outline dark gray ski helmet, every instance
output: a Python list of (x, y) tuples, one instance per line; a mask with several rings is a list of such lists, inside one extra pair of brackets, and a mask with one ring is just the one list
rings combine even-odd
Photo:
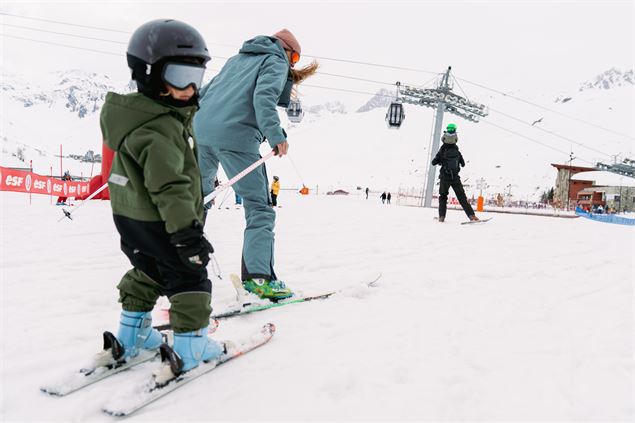
[(128, 45), (127, 54), (135, 57), (150, 65), (155, 63), (164, 58), (181, 56), (199, 58), (203, 64), (210, 60), (209, 53), (203, 38), (195, 28), (183, 22), (170, 19), (161, 19), (148, 22), (139, 27), (133, 34)]
[(154, 87), (160, 79), (160, 74), (162, 70), (162, 66), (166, 60), (177, 61), (181, 58), (186, 59), (196, 59), (202, 66), (211, 59), (203, 37), (195, 28), (183, 22), (171, 19), (160, 19), (148, 22), (139, 27), (133, 34), (129, 42), (127, 50), (127, 59), (128, 65), (132, 72), (132, 79), (136, 81), (140, 91), (152, 90), (159, 87)]

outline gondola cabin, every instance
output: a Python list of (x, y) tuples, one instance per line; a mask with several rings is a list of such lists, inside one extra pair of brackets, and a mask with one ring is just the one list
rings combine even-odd
[(295, 123), (299, 123), (302, 121), (304, 114), (301, 104), (300, 100), (294, 100), (292, 99), (289, 104), (286, 111), (288, 117), (291, 122)]
[(404, 108), (402, 103), (396, 102), (392, 102), (389, 107), (386, 114), (386, 121), (389, 128), (399, 129), (402, 123), (405, 118)]

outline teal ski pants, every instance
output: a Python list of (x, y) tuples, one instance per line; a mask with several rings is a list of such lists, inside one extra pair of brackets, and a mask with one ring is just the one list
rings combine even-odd
[[(242, 197), (246, 223), (244, 235), (241, 265), (242, 280), (254, 278), (277, 279), (274, 270), (274, 238), (275, 212), (272, 208), (265, 165), (263, 164), (242, 178), (232, 186), (235, 192)], [(205, 197), (214, 190), (214, 180), (218, 171), (219, 163), (223, 168), (228, 178), (232, 178), (253, 163), (261, 158), (260, 154), (222, 150), (206, 145), (198, 145), (198, 152), (199, 164), (202, 178), (203, 194)]]

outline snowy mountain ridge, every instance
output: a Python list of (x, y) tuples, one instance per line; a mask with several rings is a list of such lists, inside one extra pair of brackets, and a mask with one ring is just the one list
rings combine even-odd
[(313, 114), (320, 116), (328, 114), (347, 114), (346, 108), (344, 104), (338, 101), (330, 101), (323, 104), (311, 105), (305, 107), (305, 112)]
[(554, 101), (556, 103), (566, 103), (575, 99), (577, 94), (584, 92), (595, 91), (603, 91), (614, 90), (620, 87), (632, 87), (634, 83), (634, 73), (633, 69), (622, 71), (614, 67), (582, 83), (578, 89), (576, 94), (569, 92), (558, 96)]
[[(456, 122), (459, 126), (461, 149), (468, 164), (461, 174), (469, 194), (474, 194), (474, 182), (484, 177), (492, 194), (504, 192), (527, 199), (554, 185), (555, 171), (551, 164), (566, 162), (572, 149), (576, 158), (573, 164), (593, 167), (597, 162), (610, 160), (610, 156), (633, 157), (632, 138), (616, 135), (580, 123), (580, 118), (612, 129), (629, 120), (634, 114), (632, 85), (617, 85), (611, 89), (585, 90), (576, 94), (575, 101), (554, 105), (556, 110), (579, 119), (574, 121), (561, 115), (548, 113), (504, 95), (496, 96), (473, 88), (469, 94), (482, 99), (494, 110), (502, 110), (516, 121), (493, 112), (478, 125), (447, 114), (443, 123)], [(420, 192), (425, 180), (430, 156), (430, 136), (433, 123), (433, 110), (406, 104), (408, 118), (399, 130), (388, 130), (384, 120), (386, 107), (393, 97), (385, 89), (367, 103), (369, 113), (346, 113), (346, 108), (338, 101), (312, 105), (309, 97), (302, 97), (305, 116), (301, 123), (290, 123), (283, 109), (279, 109), (280, 118), (289, 135), (295, 167), (290, 160), (270, 161), (271, 171), (280, 176), (286, 186), (317, 185), (326, 190), (362, 186), (396, 191), (399, 187), (412, 188)], [(89, 150), (100, 152), (101, 136), (98, 111), (108, 90), (126, 91), (125, 83), (118, 84), (103, 75), (80, 74), (72, 72), (42, 75), (41, 79), (52, 78), (54, 82), (40, 81), (37, 87), (9, 78), (3, 80), (2, 88), (3, 106), (0, 110), (0, 136), (3, 165), (22, 167), (32, 159), (35, 172), (59, 172), (68, 169), (74, 174), (92, 175), (100, 167), (65, 159), (60, 163), (59, 152), (62, 147), (65, 158), (70, 154), (83, 155)], [(518, 92), (517, 96), (547, 105), (554, 97), (554, 93)], [(24, 157), (20, 164), (15, 161), (18, 155)], [(28, 106), (23, 102), (25, 98), (33, 102)], [(549, 135), (550, 131), (565, 138)], [(573, 145), (566, 138), (579, 142)], [(77, 103), (68, 98), (70, 93)]]
[(612, 68), (583, 83), (580, 87), (578, 91), (582, 91), (590, 89), (601, 89), (606, 90), (621, 86), (634, 85), (634, 73), (633, 69), (622, 71), (616, 68)]
[(84, 118), (99, 111), (105, 99), (106, 94), (110, 91), (121, 92), (132, 92), (132, 84), (124, 85), (115, 83), (106, 75), (75, 70), (51, 73), (48, 80), (43, 80), (35, 82), (27, 82), (20, 76), (3, 74), (0, 90), (6, 95), (11, 97), (26, 108), (41, 104), (51, 107), (59, 104), (80, 118)]
[(362, 113), (367, 112), (376, 108), (387, 108), (396, 97), (396, 92), (393, 90), (382, 88), (376, 92), (376, 94), (372, 97), (363, 105), (355, 112)]
[[(127, 85), (112, 80), (108, 75), (84, 72), (76, 69), (63, 72), (54, 72), (48, 75), (49, 80), (30, 83), (20, 76), (3, 73), (0, 89), (5, 95), (10, 97), (26, 108), (41, 104), (51, 107), (60, 104), (69, 111), (82, 118), (99, 112), (108, 92), (130, 93), (135, 90), (134, 82), (130, 81)], [(346, 114), (347, 110), (344, 104), (338, 101), (330, 101), (325, 103), (305, 106), (305, 113), (319, 117), (332, 114)]]

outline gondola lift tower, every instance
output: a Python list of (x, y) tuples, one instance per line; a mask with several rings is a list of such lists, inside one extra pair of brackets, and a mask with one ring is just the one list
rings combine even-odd
[(404, 116), (402, 103), (428, 107), (436, 109), (433, 141), (428, 161), (428, 172), (423, 207), (431, 207), (434, 187), (435, 183), (436, 167), (431, 165), (431, 161), (439, 148), (442, 130), (444, 111), (476, 123), (480, 118), (488, 115), (487, 106), (473, 102), (452, 92), (453, 85), (450, 79), (451, 65), (447, 70), (442, 76), (436, 89), (423, 89), (397, 83), (398, 90), (397, 99), (389, 107), (386, 119), (390, 128), (399, 128)]

